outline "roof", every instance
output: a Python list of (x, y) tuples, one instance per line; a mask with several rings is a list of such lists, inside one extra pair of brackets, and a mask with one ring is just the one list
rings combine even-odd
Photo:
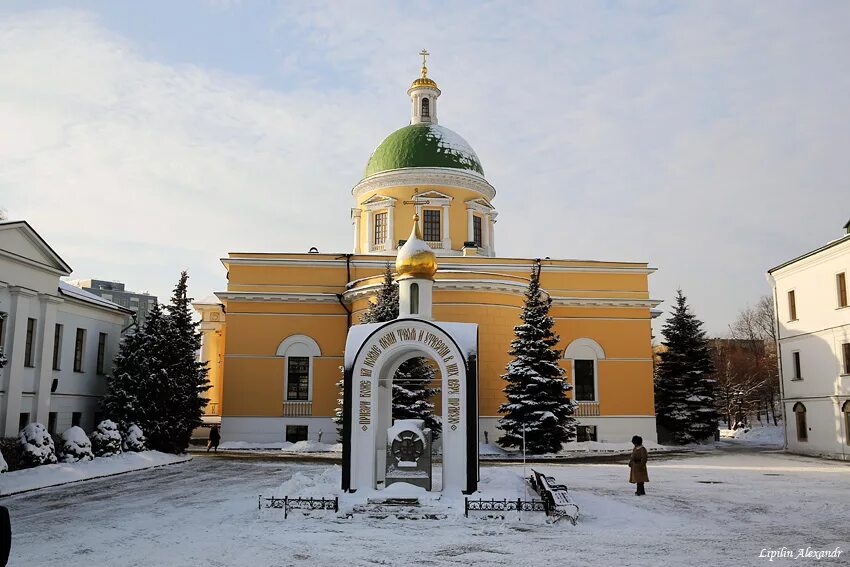
[[(844, 236), (830, 242), (825, 245), (783, 263), (768, 270), (768, 273), (772, 273), (783, 268), (828, 249), (840, 244), (850, 241), (850, 232)], [(849, 221), (847, 225), (850, 225)]]
[(129, 314), (134, 312), (133, 311), (68, 283), (60, 280), (58, 289), (60, 294), (64, 296), (101, 307)]
[(463, 170), (483, 177), (484, 172), (479, 159), (472, 147), (459, 135), (446, 127), (435, 124), (420, 123), (406, 126), (397, 130), (386, 137), (371, 155), (364, 171), (364, 178), (389, 170), (419, 167), (437, 167)]
[(10, 250), (5, 252), (21, 260), (41, 266), (60, 273), (64, 275), (69, 275), (73, 270), (31, 226), (27, 221), (20, 220), (18, 221), (0, 221), (0, 230), (21, 229), (31, 243), (37, 247), (38, 251), (43, 257), (42, 259), (26, 257), (26, 250), (23, 257), (19, 251), (17, 252)]
[(192, 305), (222, 305), (221, 301), (215, 294), (211, 294), (201, 299), (192, 302)]

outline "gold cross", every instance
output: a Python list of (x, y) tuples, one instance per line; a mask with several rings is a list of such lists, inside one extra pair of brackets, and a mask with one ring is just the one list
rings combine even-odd
[(431, 54), (424, 49), (418, 54), (421, 55), (423, 59), (422, 66), (425, 67), (426, 65), (426, 59), (428, 55), (430, 55)]

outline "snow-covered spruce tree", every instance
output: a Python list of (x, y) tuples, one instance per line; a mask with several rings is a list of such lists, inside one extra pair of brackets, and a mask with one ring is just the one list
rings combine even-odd
[(94, 456), (91, 442), (83, 429), (77, 426), (72, 426), (63, 432), (60, 437), (61, 441), (61, 445), (59, 449), (60, 456), (59, 460), (64, 463), (72, 463), (82, 461), (92, 460)]
[(105, 419), (98, 424), (95, 430), (91, 434), (90, 438), (94, 455), (100, 457), (107, 457), (116, 455), (122, 453), (122, 440), (117, 424), (111, 420)]
[(559, 364), (562, 352), (556, 349), (560, 337), (553, 332), (554, 321), (549, 314), (551, 298), (540, 290), (540, 267), (539, 262), (532, 272), (525, 298), (524, 308), (520, 316), (523, 323), (515, 327), (515, 338), (511, 343), (510, 355), (515, 358), (507, 365), (507, 373), (501, 377), (508, 382), (504, 390), (507, 400), (498, 410), (506, 415), (499, 420), (499, 427), (506, 433), (497, 441), (501, 446), (521, 448), (525, 429), (526, 452), (532, 454), (554, 453), (562, 449), (562, 444), (575, 438), (574, 404), (565, 394), (572, 389), (564, 376), (564, 370)]
[(153, 399), (156, 413), (145, 420), (135, 421), (146, 434), (151, 449), (172, 453), (181, 453), (188, 447), (192, 431), (201, 425), (203, 412), (208, 400), (202, 395), (211, 387), (207, 379), (208, 369), (206, 363), (197, 360), (196, 354), (201, 348), (201, 335), (193, 318), (191, 308), (191, 299), (187, 294), (187, 272), (183, 271), (174, 289), (163, 325), (162, 341), (158, 346), (162, 367), (155, 377)]
[(123, 439), (122, 448), (125, 452), (142, 452), (147, 450), (147, 440), (139, 426), (135, 424), (130, 424), (126, 429), (122, 435)]
[(659, 428), (668, 433), (674, 443), (683, 444), (703, 441), (712, 437), (717, 428), (719, 416), (716, 408), (714, 370), (709, 344), (702, 327), (703, 323), (692, 314), (680, 289), (678, 291), (674, 310), (662, 328), (665, 350), (659, 353), (660, 361), (655, 368), (655, 399), (656, 415)]
[(20, 432), (18, 438), (19, 460), (20, 468), (26, 468), (38, 466), (46, 464), (53, 464), (57, 463), (57, 459), (53, 440), (47, 429), (40, 423), (35, 422), (27, 424)]
[(119, 351), (114, 360), (114, 371), (107, 379), (107, 392), (102, 403), (106, 416), (119, 424), (122, 431), (132, 423), (145, 423), (149, 417), (157, 414), (156, 400), (151, 397), (157, 389), (154, 378), (164, 366), (160, 358), (160, 345), (164, 337), (164, 315), (159, 303), (155, 303), (148, 316), (144, 327), (140, 327), (134, 333), (125, 335), (120, 343)]

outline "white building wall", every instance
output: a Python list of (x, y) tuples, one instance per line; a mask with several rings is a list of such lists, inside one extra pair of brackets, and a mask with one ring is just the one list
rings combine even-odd
[[(850, 398), (850, 374), (844, 374), (842, 345), (850, 342), (850, 307), (840, 307), (836, 275), (842, 272), (850, 285), (850, 235), (834, 245), (773, 271), (770, 275), (774, 288), (786, 429), (787, 449), (792, 452), (850, 460), (850, 453), (841, 406)], [(796, 420), (793, 409), (798, 402), (805, 406), (808, 432), (808, 440), (798, 441)], [(792, 319), (788, 295), (793, 289), (796, 307), (796, 319)], [(800, 355), (800, 379), (795, 376), (794, 352)]]

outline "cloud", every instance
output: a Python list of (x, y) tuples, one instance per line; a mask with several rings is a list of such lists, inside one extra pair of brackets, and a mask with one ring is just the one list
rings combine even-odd
[[(14, 217), (27, 217), (82, 276), (115, 277), (165, 296), (179, 268), (190, 268), (198, 297), (226, 285), (218, 258), (231, 250), (302, 251), (315, 244), (323, 251), (350, 249), (349, 194), (370, 152), (384, 135), (407, 122), (405, 87), (417, 71), (416, 53), (424, 46), (432, 52), (431, 74), (441, 84), (440, 119), (474, 145), (497, 192), (499, 253), (505, 255), (651, 261), (660, 271), (651, 277), (652, 296), (669, 300), (680, 285), (712, 332), (722, 333), (738, 309), (767, 291), (764, 270), (836, 236), (850, 212), (843, 208), (850, 165), (845, 155), (850, 135), (850, 46), (842, 25), (850, 15), (847, 3), (748, 3), (531, 3), (344, 4), (315, 2), (276, 5), (266, 17), (266, 30), (245, 29), (245, 33), (273, 38), (269, 53), (245, 52), (244, 58), (275, 57), (275, 76), (253, 77), (236, 67), (178, 63), (147, 52), (144, 41), (119, 35), (104, 18), (78, 11), (35, 11), (0, 19), (0, 121), (12, 135), (0, 137), (0, 203)], [(257, 7), (218, 2), (210, 9), (225, 14)], [(216, 42), (201, 35), (190, 40)]]

